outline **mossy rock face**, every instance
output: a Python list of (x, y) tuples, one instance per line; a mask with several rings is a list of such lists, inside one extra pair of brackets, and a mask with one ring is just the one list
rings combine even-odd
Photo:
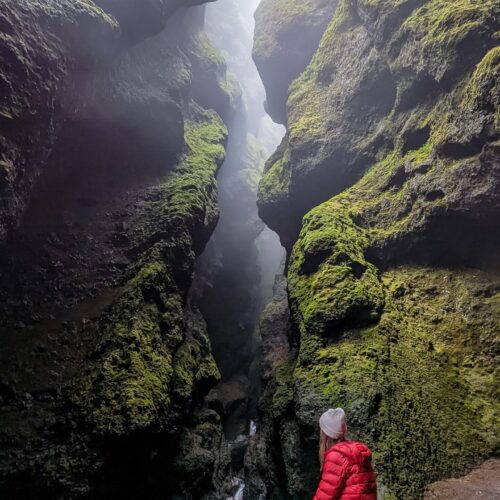
[[(179, 420), (188, 407), (195, 405), (219, 379), (219, 373), (211, 353), (210, 343), (202, 324), (196, 316), (185, 313), (185, 301), (195, 258), (202, 250), (215, 226), (218, 216), (215, 174), (224, 159), (227, 130), (215, 111), (205, 111), (193, 102), (187, 115), (185, 152), (172, 172), (148, 190), (141, 205), (136, 209), (130, 222), (137, 260), (131, 270), (132, 276), (116, 292), (116, 297), (97, 318), (85, 321), (99, 332), (97, 344), (83, 361), (84, 365), (49, 398), (29, 407), (26, 413), (14, 389), (10, 409), (1, 413), (4, 433), (1, 437), (5, 446), (1, 456), (0, 491), (12, 492), (20, 477), (26, 477), (27, 492), (36, 482), (43, 493), (53, 497), (77, 496), (88, 491), (105, 491), (107, 476), (123, 459), (116, 451), (123, 446), (129, 447), (139, 463), (161, 443), (170, 440), (167, 446), (171, 455), (175, 454)], [(123, 472), (132, 464), (123, 462)]]
[(43, 167), (55, 139), (59, 98), (63, 95), (70, 83), (70, 75), (74, 69), (84, 73), (98, 64), (109, 60), (118, 46), (119, 28), (115, 20), (106, 14), (91, 1), (26, 1), (12, 2), (5, 0), (0, 3), (0, 20), (2, 27), (2, 54), (0, 58), (0, 79), (2, 91), (2, 101), (0, 105), (0, 240), (16, 226), (24, 210), (36, 178)]
[[(356, 182), (367, 169), (386, 154), (400, 147), (405, 152), (418, 149), (428, 141), (429, 134), (440, 135), (443, 131), (439, 121), (448, 116), (454, 127), (465, 127), (463, 120), (450, 118), (457, 101), (461, 101), (463, 112), (469, 106), (469, 115), (465, 123), (476, 124), (466, 132), (475, 136), (463, 137), (463, 146), (448, 145), (441, 149), (446, 156), (468, 155), (478, 152), (487, 139), (495, 136), (492, 108), (479, 101), (490, 94), (486, 80), (472, 85), (484, 85), (482, 98), (473, 102), (461, 94), (475, 69), (480, 72), (480, 62), (497, 43), (498, 19), (498, 5), (492, 1), (478, 3), (467, 0), (451, 7), (448, 2), (433, 1), (369, 2), (340, 2), (311, 62), (302, 74), (289, 88), (287, 120), (288, 135), (278, 152), (268, 161), (259, 194), (260, 211), (265, 221), (282, 235), (289, 247), (297, 237), (302, 216), (310, 209)], [(492, 64), (490, 55), (484, 65)], [(428, 113), (434, 108), (435, 112), (432, 118)]]
[[(214, 64), (214, 51), (206, 40), (202, 47), (197, 41), (200, 35), (193, 33), (193, 26), (199, 34), (203, 24), (199, 9), (177, 9), (182, 6), (205, 3), (200, 1), (157, 0), (145, 3), (132, 0), (94, 2), (90, 0), (77, 1), (22, 0), (18, 2), (1, 1), (0, 5), (3, 36), (1, 41), (0, 80), (3, 91), (0, 107), (0, 240), (15, 229), (27, 208), (37, 180), (47, 169), (51, 154), (67, 141), (73, 127), (81, 127), (74, 133), (78, 137), (103, 127), (110, 134), (107, 138), (112, 148), (116, 134), (129, 135), (117, 139), (140, 147), (132, 153), (138, 156), (148, 149), (154, 158), (164, 156), (168, 164), (182, 151), (184, 134), (182, 110), (188, 88), (197, 79), (208, 83), (215, 96), (211, 103), (208, 97), (202, 104), (215, 109), (226, 118), (231, 101), (231, 92), (237, 92), (226, 78), (224, 65), (220, 59)], [(192, 80), (191, 75), (199, 67), (203, 67)], [(149, 157), (144, 163), (153, 163)], [(104, 136), (100, 130), (95, 135)]]
[(195, 104), (191, 110), (186, 130), (186, 152), (172, 174), (155, 189), (157, 195), (137, 215), (137, 230), (142, 222), (145, 233), (163, 234), (162, 239), (152, 245), (138, 263), (136, 276), (125, 285), (123, 293), (104, 320), (105, 332), (93, 356), (99, 359), (76, 388), (75, 401), (87, 422), (100, 436), (127, 435), (138, 431), (171, 432), (180, 410), (200, 391), (206, 390), (220, 378), (210, 351), (210, 344), (205, 332), (194, 326), (189, 329), (190, 334), (186, 336), (187, 325), (183, 310), (185, 293), (189, 285), (196, 252), (200, 252), (215, 226), (218, 217), (215, 174), (223, 160), (226, 129), (215, 112), (204, 111)]
[(291, 258), (289, 289), (292, 310), (302, 333), (308, 332), (328, 336), (348, 325), (371, 323), (378, 319), (384, 304), (384, 295), (377, 269), (373, 264), (366, 261), (363, 251), (366, 244), (366, 235), (363, 229), (353, 223), (349, 215), (341, 212), (327, 211), (321, 206), (308, 214), (304, 221), (304, 226)]
[(215, 411), (207, 409), (197, 409), (190, 418), (190, 422), (180, 439), (179, 453), (175, 459), (172, 467), (173, 475), (168, 479), (172, 484), (172, 492), (170, 498), (179, 499), (211, 498), (206, 494), (216, 488), (222, 492), (217, 498), (225, 497), (229, 494), (230, 484), (230, 461), (231, 461), (229, 444), (224, 440), (220, 417)]
[(302, 426), (313, 429), (317, 424), (317, 419), (325, 407), (343, 406), (349, 416), (349, 429), (352, 438), (365, 440), (374, 450), (379, 479), (398, 498), (421, 498), (429, 482), (465, 469), (498, 450), (498, 436), (495, 430), (498, 424), (498, 367), (495, 362), (495, 345), (498, 328), (498, 281), (484, 273), (472, 270), (461, 272), (414, 267), (403, 267), (384, 272), (382, 279), (386, 292), (386, 304), (379, 323), (373, 327), (346, 330), (341, 341), (332, 342), (313, 334), (304, 334), (302, 340), (311, 349), (314, 344), (315, 358), (300, 359), (293, 375), (297, 419)]
[[(395, 498), (422, 498), (428, 483), (460, 472), (498, 451), (498, 439), (494, 431), (498, 406), (495, 344), (498, 340), (498, 255), (500, 227), (499, 114), (498, 3), (468, 1), (453, 3), (439, 1), (341, 0), (307, 69), (290, 85), (287, 108), (287, 135), (266, 166), (259, 192), (260, 214), (289, 248), (288, 287), (292, 324), (297, 334), (298, 352), (279, 368), (268, 410), (282, 423), (280, 443), (282, 454), (291, 458), (282, 468), (288, 476), (289, 493), (301, 499), (314, 489), (317, 478), (315, 459), (318, 417), (327, 407), (346, 407), (352, 438), (365, 440), (374, 450), (380, 484)], [(299, 461), (286, 451), (297, 446), (305, 450)]]
[(278, 123), (286, 123), (286, 104), (288, 88), (291, 83), (304, 69), (309, 62), (317, 47), (321, 36), (331, 17), (337, 4), (337, 0), (308, 0), (304, 1), (292, 0), (263, 0), (259, 5), (255, 15), (256, 25), (254, 40), (253, 58), (261, 75), (267, 94), (266, 108), (271, 117)]
[[(98, 8), (81, 2), (67, 9), (63, 1), (51, 5), (49, 19), (39, 16), (65, 65), (44, 80), (47, 100), (66, 118), (62, 129), (57, 114), (44, 110), (30, 87), (19, 101), (20, 109), (33, 103), (33, 130), (40, 130), (45, 120), (52, 120), (44, 158), (37, 156), (40, 178), (28, 211), (28, 218), (41, 216), (41, 224), (22, 223), (12, 242), (2, 246), (2, 284), (0, 296), (13, 298), (3, 306), (10, 320), (1, 326), (4, 345), (15, 342), (15, 351), (3, 352), (0, 380), (0, 494), (6, 497), (75, 498), (85, 496), (140, 496), (145, 490), (166, 492), (164, 480), (150, 477), (143, 466), (172, 461), (179, 450), (180, 437), (188, 424), (183, 421), (220, 377), (204, 325), (197, 313), (185, 310), (195, 258), (202, 252), (218, 220), (216, 172), (224, 160), (228, 131), (218, 113), (230, 116), (231, 99), (226, 89), (225, 64), (206, 41), (200, 46), (199, 8), (174, 14), (165, 32), (125, 50), (117, 22)], [(67, 13), (77, 36), (89, 16), (110, 39), (93, 37), (87, 48), (100, 43), (107, 49), (95, 60), (72, 59), (65, 39), (50, 35)], [(31, 3), (30, 10), (22, 2), (4, 11), (23, 22), (15, 30), (30, 29), (29, 36), (43, 42), (36, 23), (30, 28), (23, 18), (46, 4)], [(204, 100), (209, 111), (193, 100), (196, 78), (217, 84), (224, 99)], [(3, 201), (16, 202), (19, 216), (29, 189)], [(45, 280), (38, 272), (52, 260), (58, 269)], [(12, 248), (25, 248), (28, 241), (33, 245), (33, 259), (17, 254)], [(16, 369), (16, 359), (36, 359), (31, 369)], [(16, 155), (15, 144), (10, 142), (2, 153)], [(218, 424), (211, 428), (214, 440), (222, 438)], [(3, 273), (8, 269), (9, 276), (23, 275), (23, 285)], [(20, 126), (27, 118), (8, 115)], [(81, 79), (76, 87), (72, 72), (76, 68)], [(12, 44), (24, 41), (15, 31)], [(71, 21), (75, 9), (82, 18)], [(5, 137), (14, 130), (4, 126)], [(34, 51), (48, 48), (32, 44)], [(42, 131), (31, 138), (41, 141)], [(16, 295), (27, 297), (18, 304)]]

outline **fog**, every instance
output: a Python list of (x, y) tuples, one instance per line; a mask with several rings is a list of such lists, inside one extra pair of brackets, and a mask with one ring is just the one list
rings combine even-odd
[(241, 101), (236, 103), (236, 111), (229, 125), (229, 140), (226, 159), (218, 175), (220, 218), (215, 231), (204, 252), (197, 261), (190, 303), (201, 311), (206, 320), (214, 354), (223, 378), (222, 385), (231, 399), (246, 395), (245, 401), (225, 417), (226, 436), (233, 440), (238, 434), (247, 433), (250, 420), (254, 414), (257, 379), (258, 328), (259, 316), (267, 299), (271, 297), (275, 274), (280, 272), (285, 253), (277, 235), (268, 229), (258, 217), (257, 206), (257, 187), (265, 161), (278, 145), (285, 131), (284, 127), (273, 123), (264, 110), (265, 91), (251, 56), (254, 24), (253, 15), (259, 1), (221, 0), (207, 6), (205, 29), (213, 43), (223, 54), (227, 62), (229, 74), (239, 83), (242, 92)]

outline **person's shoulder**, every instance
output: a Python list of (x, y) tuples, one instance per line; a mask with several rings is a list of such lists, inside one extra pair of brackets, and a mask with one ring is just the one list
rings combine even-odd
[(371, 460), (371, 451), (368, 446), (364, 443), (357, 441), (349, 441), (345, 440), (335, 444), (329, 451), (342, 455), (350, 462), (366, 462)]
[(348, 457), (344, 451), (343, 447), (338, 447), (339, 442), (330, 448), (326, 451), (324, 457), (325, 463), (329, 462), (334, 463), (341, 465), (345, 465), (348, 460)]
[(353, 450), (361, 452), (370, 451), (369, 447), (364, 443), (359, 441), (344, 440), (337, 443), (331, 448), (334, 448), (340, 450)]

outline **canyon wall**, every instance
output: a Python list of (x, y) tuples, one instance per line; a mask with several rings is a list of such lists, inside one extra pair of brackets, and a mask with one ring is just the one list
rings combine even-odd
[[(460, 473), (498, 452), (498, 387), (500, 166), (499, 7), (497, 0), (262, 0), (257, 11), (253, 55), (267, 94), (264, 106), (259, 79), (249, 60), (252, 2), (222, 0), (207, 15), (202, 0), (0, 0), (0, 497), (16, 499), (129, 498), (215, 499), (239, 498), (254, 499), (311, 498), (319, 476), (317, 418), (327, 407), (344, 406), (352, 438), (365, 440), (373, 450), (382, 498), (422, 498), (429, 483)], [(262, 167), (280, 132), (265, 119), (265, 110), (287, 129), (281, 144)], [(289, 255), (280, 267), (281, 249), (262, 221), (277, 232)], [(273, 296), (263, 308), (275, 267), (285, 268), (276, 278)], [(206, 32), (225, 53), (214, 48)]]
[[(46, 498), (175, 497), (179, 488), (194, 497), (211, 490), (227, 464), (219, 415), (200, 404), (202, 399), (220, 378), (203, 321), (198, 312), (185, 309), (195, 259), (203, 250), (218, 220), (216, 173), (224, 159), (228, 123), (237, 106), (239, 90), (227, 76), (225, 62), (203, 33), (204, 7), (188, 7), (200, 3), (160, 0), (151, 2), (123, 1), (5, 1), (0, 2), (0, 78), (2, 90), (0, 140), (1, 336), (0, 363), (0, 496), (8, 498)], [(196, 481), (192, 479), (184, 450), (200, 426), (211, 434), (198, 448)], [(182, 480), (183, 472), (190, 477), (187, 486)]]
[[(273, 459), (291, 498), (308, 498), (318, 479), (317, 446), (317, 418), (329, 407), (343, 406), (348, 414), (351, 438), (364, 440), (372, 447), (383, 498), (422, 498), (429, 482), (461, 472), (498, 452), (498, 377), (500, 193), (499, 48), (500, 8), (497, 1), (391, 0), (351, 0), (293, 3), (263, 1), (258, 9), (254, 58), (268, 91), (267, 104), (275, 119), (282, 122), (286, 102), (286, 138), (267, 162), (259, 190), (259, 211), (264, 222), (277, 232), (290, 253), (287, 271), (291, 318), (289, 352), (268, 384), (270, 393), (262, 408), (269, 435), (278, 448)], [(304, 44), (293, 33), (324, 26), (322, 37)], [(302, 64), (287, 76), (271, 63), (275, 59)], [(268, 491), (280, 481), (279, 474), (267, 478)]]

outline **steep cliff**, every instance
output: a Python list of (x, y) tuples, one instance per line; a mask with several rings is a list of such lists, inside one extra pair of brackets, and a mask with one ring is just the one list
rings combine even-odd
[(253, 56), (263, 81), (267, 94), (266, 109), (272, 118), (279, 123), (286, 123), (286, 105), (288, 86), (297, 78), (309, 61), (317, 48), (322, 34), (335, 10), (337, 0), (276, 1), (272, 0), (262, 0), (255, 14), (256, 22)]
[[(500, 12), (498, 2), (423, 0), (341, 0), (315, 52), (285, 96), (278, 91), (280, 100), (287, 98), (287, 136), (273, 156), (268, 160), (259, 193), (260, 215), (291, 251), (288, 270), (290, 307), (299, 351), (292, 365), (285, 369), (287, 381), (276, 394), (287, 393), (287, 409), (280, 422), (293, 421), (294, 430), (280, 436), (283, 451), (298, 445), (313, 453), (318, 414), (329, 406), (343, 406), (349, 415), (351, 436), (365, 440), (375, 449), (375, 462), (388, 498), (422, 498), (428, 482), (457, 473), (498, 451), (498, 381), (499, 271), (498, 267), (500, 190), (499, 54), (498, 39)], [(307, 454), (288, 469), (290, 494), (301, 497), (315, 487), (314, 457)], [(271, 30), (271, 16), (260, 16), (260, 33)], [(258, 40), (270, 54), (278, 54), (275, 41)], [(275, 77), (272, 67), (266, 69), (268, 81)]]
[[(0, 372), (0, 493), (9, 498), (98, 498), (137, 495), (168, 495), (177, 487), (166, 474), (183, 446), (181, 435), (200, 425), (211, 426), (214, 440), (221, 438), (220, 420), (216, 413), (198, 408), (200, 400), (220, 378), (202, 318), (185, 308), (195, 257), (201, 253), (218, 220), (216, 173), (224, 159), (227, 129), (220, 117), (229, 119), (235, 102), (224, 61), (203, 34), (203, 7), (173, 10), (180, 2), (151, 2), (137, 11), (139, 2), (61, 2), (3, 2), (0, 15), (3, 33), (0, 43), (2, 91), (1, 116), (2, 191), (0, 260), (2, 309)], [(199, 480), (204, 490), (223, 456), (212, 447)]]

